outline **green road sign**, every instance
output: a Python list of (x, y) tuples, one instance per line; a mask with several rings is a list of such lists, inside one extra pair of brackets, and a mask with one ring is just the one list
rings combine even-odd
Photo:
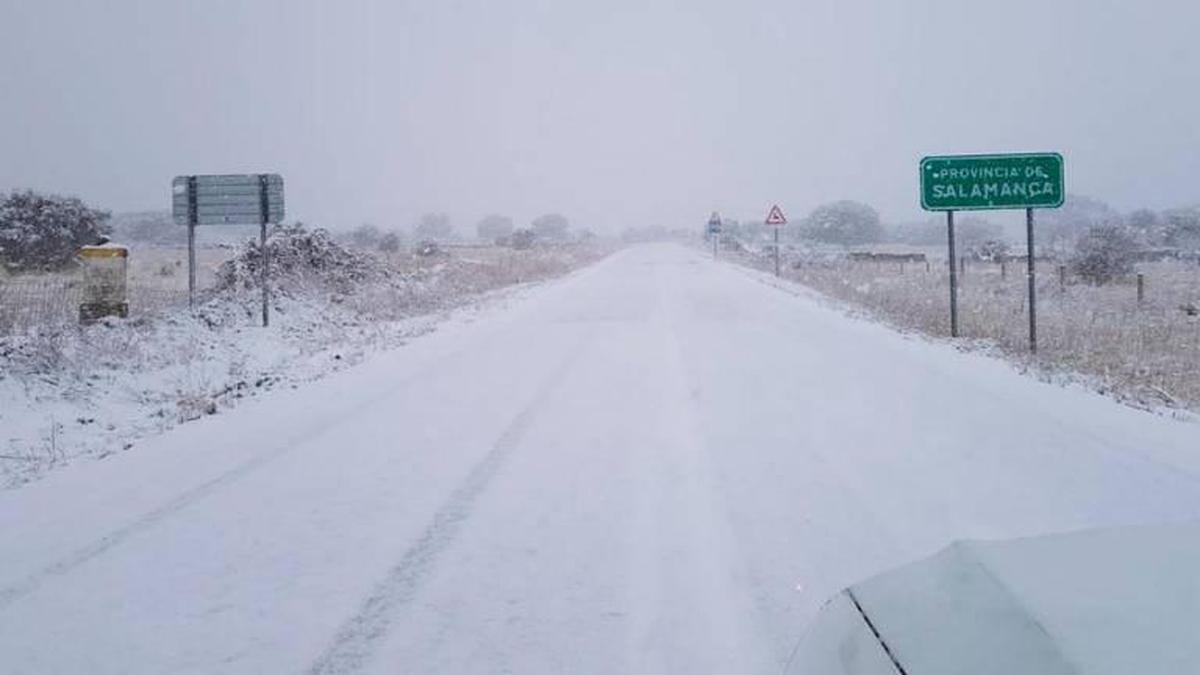
[(921, 203), (924, 210), (937, 211), (1042, 208), (1055, 208), (1062, 205), (1064, 197), (1063, 158), (1059, 153), (934, 156), (923, 158), (920, 164)]

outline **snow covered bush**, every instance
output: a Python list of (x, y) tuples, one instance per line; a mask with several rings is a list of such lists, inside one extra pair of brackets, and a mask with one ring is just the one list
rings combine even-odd
[(858, 202), (844, 200), (819, 206), (802, 221), (799, 230), (801, 236), (825, 243), (851, 245), (876, 242), (882, 240), (884, 232), (878, 213), (869, 205)]
[[(267, 244), (272, 290), (278, 293), (292, 294), (314, 286), (342, 293), (350, 292), (359, 284), (380, 279), (386, 272), (381, 264), (374, 256), (349, 250), (337, 243), (327, 230), (321, 229), (309, 229), (301, 223), (274, 227), (269, 234)], [(249, 241), (237, 255), (220, 266), (216, 271), (216, 292), (254, 289), (259, 287), (262, 265), (262, 252), (258, 241)]]
[(535, 218), (531, 223), (530, 228), (534, 233), (539, 241), (554, 242), (563, 242), (568, 239), (569, 221), (565, 216), (557, 213), (549, 213)]
[(90, 208), (78, 199), (38, 193), (28, 190), (12, 192), (0, 202), (0, 259), (10, 268), (22, 270), (46, 270), (64, 267), (72, 261), (81, 246), (97, 243), (109, 230), (110, 213)]
[(1200, 204), (1195, 206), (1172, 209), (1163, 213), (1165, 236), (1169, 244), (1185, 250), (1200, 251)]
[(1008, 243), (1002, 240), (990, 239), (972, 247), (971, 252), (975, 259), (983, 261), (1003, 261), (1008, 258), (1010, 251), (1010, 247)]
[(515, 231), (510, 238), (510, 243), (512, 248), (520, 250), (530, 249), (533, 246), (536, 236), (533, 230), (524, 228)]
[(1093, 227), (1079, 239), (1071, 263), (1072, 270), (1077, 276), (1094, 285), (1101, 285), (1109, 282), (1132, 271), (1137, 249), (1136, 243), (1127, 228), (1114, 224)]
[(401, 247), (401, 237), (395, 232), (389, 232), (380, 237), (377, 248), (381, 252), (387, 254), (393, 254), (399, 251)]

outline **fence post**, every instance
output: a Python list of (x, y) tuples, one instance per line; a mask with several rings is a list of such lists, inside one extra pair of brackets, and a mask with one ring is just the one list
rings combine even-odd
[(1140, 305), (1144, 300), (1144, 274), (1139, 272), (1136, 276), (1137, 286), (1137, 301)]
[(1007, 264), (1003, 259), (1000, 263), (1001, 278), (1006, 280), (1007, 274)]
[(1065, 292), (1066, 272), (1066, 267), (1063, 265), (1059, 265), (1058, 269), (1060, 285), (1060, 290)]

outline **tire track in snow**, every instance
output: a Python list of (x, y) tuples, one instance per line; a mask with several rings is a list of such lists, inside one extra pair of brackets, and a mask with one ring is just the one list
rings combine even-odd
[(393, 392), (436, 371), (446, 363), (455, 361), (466, 349), (459, 349), (434, 359), (407, 377), (401, 378), (379, 391), (375, 398), (364, 404), (353, 402), (287, 436), (284, 441), (265, 452), (258, 454), (209, 480), (187, 490), (167, 502), (49, 565), (6, 587), (0, 587), (0, 610), (35, 592), (50, 578), (64, 575), (197, 502), (316, 439), (329, 434), (347, 422), (360, 416), (386, 401)]
[(359, 672), (369, 661), (379, 640), (387, 635), (396, 612), (413, 600), (425, 579), (445, 552), (457, 538), (464, 524), (471, 516), (477, 501), (523, 438), (534, 419), (586, 346), (586, 340), (572, 351), (549, 375), (526, 406), (515, 416), (483, 458), (479, 460), (434, 515), (421, 534), (362, 603), (358, 611), (343, 624), (330, 645), (308, 670), (314, 675)]

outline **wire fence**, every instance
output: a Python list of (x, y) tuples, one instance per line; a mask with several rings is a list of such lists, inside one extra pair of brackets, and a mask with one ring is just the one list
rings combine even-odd
[[(34, 328), (61, 326), (79, 321), (83, 289), (81, 276), (74, 274), (49, 274), (45, 275), (22, 275), (0, 278), (0, 335), (18, 334)], [(126, 286), (131, 317), (147, 316), (188, 305), (188, 289), (172, 285), (132, 281)]]
[[(1058, 261), (1037, 261), (1038, 363), (1099, 377), (1115, 389), (1169, 404), (1200, 408), (1200, 265), (1186, 261), (1140, 263), (1133, 273), (1100, 285), (1087, 283)], [(949, 277), (946, 261), (853, 261), (845, 259), (804, 260), (784, 257), (783, 276), (866, 309), (897, 326), (936, 336), (949, 336)], [(988, 342), (1014, 355), (1028, 359), (1028, 299), (1025, 261), (993, 262), (969, 261), (958, 270), (959, 336)], [(743, 257), (762, 270), (774, 269), (771, 256), (745, 253)]]

